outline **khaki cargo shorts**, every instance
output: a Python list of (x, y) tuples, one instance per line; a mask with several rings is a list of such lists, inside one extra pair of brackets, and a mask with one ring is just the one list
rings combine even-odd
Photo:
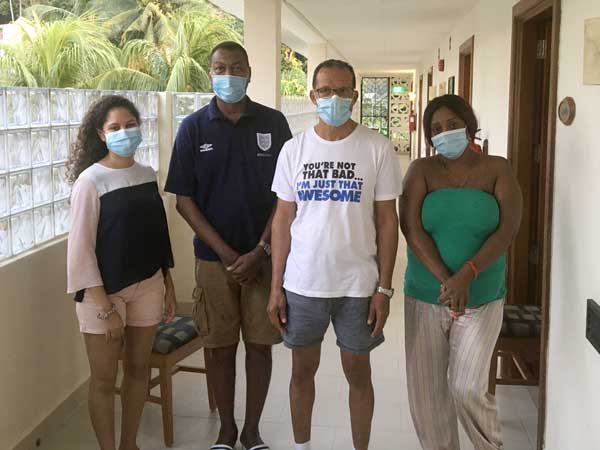
[(282, 342), (281, 335), (269, 320), (267, 312), (271, 278), (271, 265), (270, 260), (265, 262), (257, 278), (252, 284), (245, 286), (239, 285), (226, 270), (222, 263), (202, 260), (196, 260), (196, 287), (193, 293), (193, 318), (200, 336), (206, 348), (219, 348), (233, 345), (239, 342), (241, 329), (244, 342), (263, 345), (272, 345)]

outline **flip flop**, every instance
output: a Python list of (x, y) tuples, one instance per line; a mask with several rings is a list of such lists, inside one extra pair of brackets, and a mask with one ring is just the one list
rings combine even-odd
[(246, 448), (242, 443), (242, 450), (270, 450), (270, 448), (269, 446), (264, 444), (260, 444), (256, 446), (249, 448), (250, 449)]
[(224, 444), (216, 444), (212, 446), (211, 445), (210, 450), (234, 450), (234, 448), (228, 445)]

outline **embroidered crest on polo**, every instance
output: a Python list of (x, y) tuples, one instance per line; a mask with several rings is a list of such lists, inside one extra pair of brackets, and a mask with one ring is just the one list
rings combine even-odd
[(261, 150), (266, 152), (267, 151), (271, 148), (272, 144), (272, 140), (271, 133), (257, 133), (257, 142), (258, 146)]
[(205, 152), (212, 151), (213, 149), (213, 145), (208, 143), (206, 143), (200, 146), (200, 152)]

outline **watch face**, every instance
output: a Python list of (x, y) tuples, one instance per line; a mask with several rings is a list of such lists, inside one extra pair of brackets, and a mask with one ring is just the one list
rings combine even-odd
[(390, 298), (392, 297), (394, 293), (394, 289), (388, 289), (390, 290), (380, 287), (378, 288), (378, 292), (383, 294), (389, 297)]

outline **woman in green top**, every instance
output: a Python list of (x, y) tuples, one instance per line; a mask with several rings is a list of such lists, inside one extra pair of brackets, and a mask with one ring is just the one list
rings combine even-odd
[(422, 447), (426, 450), (459, 450), (457, 418), (461, 422), (476, 450), (497, 450), (503, 448), (495, 399), (487, 391), (488, 374), (493, 351), (502, 323), (505, 288), (506, 252), (518, 231), (522, 210), (521, 191), (507, 159), (482, 154), (474, 143), (478, 123), (472, 108), (459, 96), (447, 95), (435, 99), (428, 106), (422, 118), (426, 140), (436, 149), (436, 156), (414, 161), (405, 176), (401, 210), (401, 226), (408, 244), (408, 264), (405, 277), (405, 310), (407, 377), (411, 413)]

